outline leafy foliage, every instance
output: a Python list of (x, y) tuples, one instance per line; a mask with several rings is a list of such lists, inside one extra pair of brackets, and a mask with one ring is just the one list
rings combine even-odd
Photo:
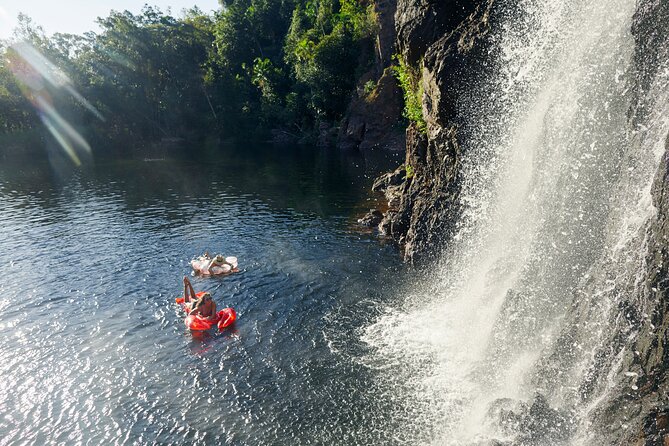
[[(57, 34), (49, 38), (28, 17), (22, 17), (16, 39), (27, 41), (58, 68), (89, 105), (62, 96), (54, 88), (50, 93), (59, 108), (89, 129), (91, 134), (103, 135), (109, 139), (148, 140), (166, 137), (189, 137), (215, 130), (225, 135), (237, 135), (279, 127), (306, 134), (321, 120), (336, 121), (343, 114), (361, 67), (366, 63), (361, 48), (372, 43), (376, 20), (370, 0), (222, 0), (222, 9), (211, 16), (195, 8), (177, 18), (146, 5), (140, 14), (113, 11), (108, 17), (97, 19), (102, 32), (80, 36)], [(36, 126), (39, 120), (23, 87), (9, 69), (10, 45), (0, 46), (0, 133)], [(87, 112), (91, 109), (98, 110), (104, 123)]]
[(116, 133), (128, 132), (141, 137), (176, 136), (202, 128), (209, 111), (207, 94), (203, 84), (204, 69), (210, 55), (212, 21), (196, 10), (192, 10), (181, 21), (162, 14), (152, 7), (145, 7), (143, 14), (136, 16), (128, 12), (121, 13), (113, 12), (109, 17), (98, 21), (103, 32), (92, 41), (90, 49), (77, 59), (79, 69), (85, 72), (86, 90), (92, 98), (98, 98), (95, 104), (110, 120), (109, 124)]
[(297, 84), (304, 87), (305, 95), (303, 99), (317, 119), (335, 120), (343, 114), (350, 93), (355, 85), (357, 70), (362, 63), (359, 59), (362, 42), (371, 37), (375, 28), (375, 19), (372, 5), (353, 0), (342, 0), (338, 2), (331, 0), (308, 0), (297, 6), (294, 11), (289, 32), (286, 38), (286, 62), (292, 67), (292, 74)]
[(395, 75), (403, 92), (404, 100), (404, 105), (403, 116), (416, 124), (419, 131), (425, 133), (428, 128), (423, 115), (422, 104), (423, 91), (420, 72), (417, 68), (411, 67), (399, 54), (393, 58), (399, 63), (393, 69)]
[(408, 164), (407, 164), (404, 166), (405, 170), (405, 176), (407, 180), (413, 178), (415, 174), (415, 171), (412, 165)]
[(20, 84), (12, 73), (10, 66), (12, 62), (13, 56), (6, 48), (1, 48), (2, 52), (7, 56), (0, 60), (0, 133), (14, 132), (30, 128), (36, 125), (37, 117), (29, 101), (22, 93)]

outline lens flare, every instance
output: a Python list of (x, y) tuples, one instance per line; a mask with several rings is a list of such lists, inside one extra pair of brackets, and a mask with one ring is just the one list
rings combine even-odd
[(22, 92), (35, 108), (45, 126), (72, 162), (78, 166), (82, 164), (81, 159), (83, 155), (90, 157), (92, 151), (88, 142), (62, 114), (58, 112), (54, 99), (55, 95), (70, 97), (81, 106), (99, 119), (104, 122), (105, 120), (101, 113), (75, 89), (69, 77), (46, 57), (31, 45), (25, 42), (20, 42), (11, 46), (7, 54), (10, 69), (19, 82)]

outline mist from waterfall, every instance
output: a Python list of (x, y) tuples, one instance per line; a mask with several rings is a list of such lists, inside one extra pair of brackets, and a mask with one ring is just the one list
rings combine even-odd
[[(631, 26), (635, 0), (571, 0), (556, 2), (523, 1), (497, 7), (492, 38), (495, 76), (471, 87), (463, 113), (466, 128), (464, 180), (462, 198), (465, 210), (456, 234), (435, 275), (424, 283), (409, 286), (403, 308), (391, 310), (361, 334), (375, 352), (365, 359), (369, 366), (382, 369), (380, 374), (398, 398), (397, 418), (402, 427), (398, 440), (454, 445), (475, 444), (489, 440), (517, 440), (522, 434), (500, 422), (500, 412), (514, 410), (540, 395), (565, 418), (551, 433), (531, 432), (533, 444), (588, 443), (588, 415), (605, 396), (617, 373), (615, 355), (598, 365), (594, 359), (610, 328), (609, 316), (622, 292), (633, 293), (643, 269), (645, 226), (654, 213), (650, 191), (669, 128), (666, 79), (656, 79), (649, 114), (635, 123), (630, 117), (632, 59), (634, 48)], [(569, 307), (584, 306), (577, 317), (567, 315)], [(566, 327), (580, 335), (564, 337)]]

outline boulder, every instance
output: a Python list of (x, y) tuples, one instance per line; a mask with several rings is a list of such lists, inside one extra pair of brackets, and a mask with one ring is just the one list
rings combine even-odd
[(494, 424), (507, 436), (515, 438), (507, 444), (516, 446), (526, 445), (563, 444), (575, 430), (575, 411), (570, 409), (566, 410), (561, 410), (551, 407), (546, 398), (541, 394), (537, 393), (531, 403), (504, 398), (493, 401), (486, 417)]
[(383, 213), (380, 211), (375, 209), (371, 209), (367, 214), (358, 220), (358, 223), (364, 226), (369, 227), (377, 227), (383, 218)]
[(377, 192), (384, 192), (391, 186), (399, 186), (405, 179), (406, 173), (405, 168), (406, 167), (402, 165), (392, 172), (387, 173), (382, 175), (375, 180), (372, 187), (372, 191)]

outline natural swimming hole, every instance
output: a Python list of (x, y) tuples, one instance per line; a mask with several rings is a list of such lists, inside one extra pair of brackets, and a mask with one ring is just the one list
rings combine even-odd
[[(369, 347), (360, 340), (360, 331), (391, 305), (405, 270), (395, 249), (356, 229), (355, 218), (368, 207), (370, 178), (362, 162), (304, 149), (259, 148), (246, 151), (230, 148), (212, 154), (154, 159), (100, 161), (86, 169), (64, 172), (53, 169), (46, 160), (14, 160), (0, 164), (0, 274), (0, 321), (1, 349), (0, 436), (2, 444), (333, 444), (348, 441), (371, 444), (382, 440), (395, 422), (396, 406), (373, 368), (361, 361)], [(190, 333), (173, 298), (181, 294), (183, 276), (190, 273), (189, 260), (207, 250), (238, 256), (241, 272), (220, 278), (190, 277), (195, 288), (211, 291), (219, 307), (233, 306), (239, 315), (236, 324), (224, 332)]]

